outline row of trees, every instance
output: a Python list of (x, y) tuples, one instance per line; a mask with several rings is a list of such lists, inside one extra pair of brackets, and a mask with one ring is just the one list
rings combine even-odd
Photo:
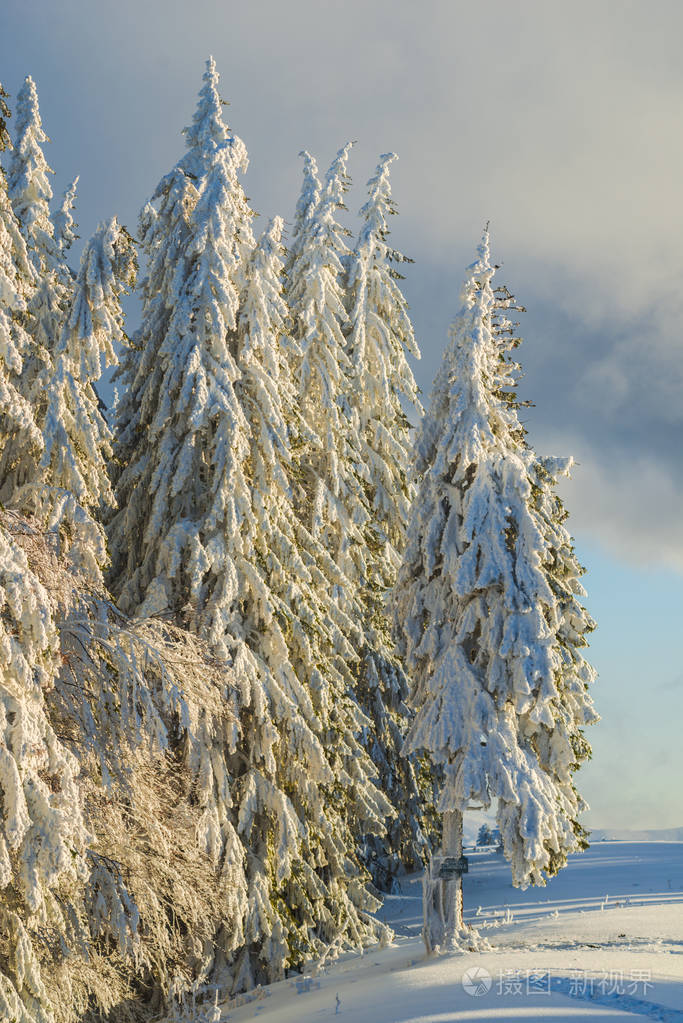
[[(583, 840), (572, 774), (589, 752), (581, 729), (593, 716), (586, 689), (593, 676), (581, 653), (592, 623), (580, 604), (580, 574), (554, 486), (569, 463), (536, 457), (517, 418), (511, 295), (493, 287), (487, 235), (465, 285), (463, 307), (414, 448), (408, 413), (423, 414), (406, 355), (419, 355), (399, 281), (402, 256), (389, 245), (391, 153), (379, 158), (354, 246), (337, 218), (348, 187), (346, 145), (322, 179), (310, 153), (287, 249), (278, 217), (255, 239), (252, 212), (241, 184), (247, 149), (224, 121), (216, 68), (210, 59), (183, 155), (142, 210), (138, 245), (116, 220), (105, 221), (85, 245), (78, 273), (66, 262), (74, 236), (75, 181), (54, 214), (35, 85), (29, 77), (18, 95), (13, 146), (0, 119), (8, 173), (0, 178), (0, 499), (7, 510), (0, 525), (4, 660), (0, 685), (1, 909), (11, 934), (0, 948), (1, 1007), (21, 1021), (134, 1004), (178, 994), (209, 978), (233, 993), (351, 945), (359, 947), (388, 935), (372, 916), (377, 894), (399, 870), (415, 868), (437, 841), (437, 810), (445, 815), (444, 852), (461, 851), (463, 810), (497, 797), (502, 838), (516, 883), (543, 882)], [(447, 882), (445, 915), (429, 940), (439, 947), (465, 939), (458, 884)], [(108, 425), (95, 389), (104, 365), (114, 365), (122, 351), (114, 423)], [(140, 252), (141, 327), (127, 338), (120, 299), (135, 283)]]
[[(125, 690), (144, 747), (165, 752), (155, 774), (180, 768), (196, 822), (197, 849), (215, 880), (219, 924), (199, 955), (194, 934), (175, 986), (213, 974), (227, 990), (239, 991), (347, 945), (363, 946), (388, 932), (369, 915), (379, 904), (367, 881), (387, 888), (395, 872), (419, 865), (435, 826), (429, 774), (419, 760), (399, 755), (408, 718), (406, 681), (382, 605), (398, 569), (412, 487), (407, 471), (410, 426), (402, 403), (421, 409), (405, 352), (419, 355), (394, 266), (403, 259), (387, 244), (388, 218), (393, 212), (387, 154), (371, 180), (357, 245), (352, 250), (336, 217), (346, 193), (348, 146), (341, 150), (322, 182), (309, 153), (289, 251), (284, 248), (279, 217), (255, 240), (252, 214), (239, 179), (248, 162), (244, 145), (224, 123), (215, 65), (209, 60), (193, 123), (185, 131), (186, 153), (159, 185), (140, 217), (142, 323), (130, 341), (124, 331), (120, 296), (136, 282), (136, 245), (115, 219), (104, 223), (85, 246), (77, 274), (66, 263), (74, 232), (74, 182), (54, 216), (35, 84), (28, 78), (17, 98), (15, 135), (0, 188), (3, 226), (2, 446), (0, 482), (3, 504), (32, 515), (32, 530), (45, 530), (58, 560), (79, 583), (77, 602), (45, 599), (64, 651), (78, 618), (85, 662), (69, 647), (70, 680), (53, 662), (49, 684), (93, 691), (100, 706), (104, 682), (88, 674), (93, 644), (125, 631), (152, 629), (153, 670), (136, 661), (135, 643), (110, 673)], [(88, 817), (79, 704), (69, 699), (70, 733), (63, 746), (74, 757), (70, 798), (82, 824), (78, 842), (82, 883), (102, 889), (101, 925), (81, 905), (79, 938), (133, 952), (151, 925), (134, 893), (121, 836), (102, 835)], [(219, 686), (222, 716), (210, 711), (187, 723), (187, 683), (179, 682), (179, 707), (160, 700), (159, 677), (179, 675), (164, 657), (185, 640), (209, 665), (208, 677)], [(87, 755), (95, 755), (106, 800), (136, 803), (127, 767), (109, 764), (111, 708), (91, 720)], [(115, 376), (120, 395), (111, 429), (94, 390), (104, 365), (115, 363), (124, 352)], [(28, 1013), (34, 996), (8, 956), (4, 975)], [(60, 871), (33, 882), (41, 891), (54, 889)], [(170, 977), (166, 964), (143, 981), (148, 987)], [(17, 898), (19, 861), (5, 879)], [(34, 824), (51, 801), (48, 787)], [(8, 551), (18, 542), (7, 522)], [(110, 592), (126, 620), (107, 603)], [(102, 882), (110, 860), (120, 865)], [(16, 756), (17, 776), (29, 779)]]

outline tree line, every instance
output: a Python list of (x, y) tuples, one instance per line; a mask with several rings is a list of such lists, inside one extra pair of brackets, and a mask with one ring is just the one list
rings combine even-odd
[[(516, 883), (539, 883), (585, 842), (572, 774), (590, 752), (581, 727), (595, 718), (587, 690), (594, 675), (581, 652), (593, 624), (581, 604), (580, 572), (555, 486), (570, 462), (535, 455), (517, 418), (514, 301), (506, 289), (493, 289), (487, 232), (466, 282), (461, 311), (425, 416), (407, 356), (420, 356), (400, 284), (403, 256), (389, 244), (391, 154), (383, 155), (369, 184), (356, 240), (342, 225), (350, 144), (341, 149), (324, 176), (305, 151), (302, 188), (289, 236), (275, 216), (257, 238), (242, 182), (247, 150), (225, 121), (215, 64), (209, 59), (183, 154), (143, 207), (136, 239), (114, 217), (98, 226), (74, 271), (68, 257), (75, 238), (75, 180), (54, 209), (35, 83), (28, 77), (18, 95), (11, 139), (4, 91), (0, 119), (4, 169), (0, 177), (0, 752), (0, 917), (0, 1007), (16, 1020), (76, 1019), (103, 1011), (123, 1020), (166, 1005), (210, 981), (230, 995), (280, 978), (292, 969), (391, 937), (373, 914), (398, 875), (431, 859), (445, 821), (444, 852), (462, 843), (462, 812), (497, 798), (501, 837)], [(435, 945), (469, 941), (455, 900)], [(115, 366), (116, 404), (110, 415), (95, 390), (104, 366)], [(136, 286), (142, 302), (141, 323), (129, 336), (120, 302)]]

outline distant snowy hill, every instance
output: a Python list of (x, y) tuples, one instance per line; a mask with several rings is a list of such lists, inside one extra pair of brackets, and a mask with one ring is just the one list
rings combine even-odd
[(593, 843), (601, 841), (657, 842), (683, 841), (683, 826), (678, 828), (660, 829), (631, 830), (627, 829), (593, 829), (590, 833), (590, 841)]

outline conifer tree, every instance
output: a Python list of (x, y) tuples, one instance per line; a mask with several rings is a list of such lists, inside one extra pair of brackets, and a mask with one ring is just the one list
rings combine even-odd
[[(26, 296), (34, 287), (34, 275), (18, 225), (9, 201), (4, 173), (0, 167), (0, 503), (11, 504), (19, 487), (35, 473), (42, 449), (42, 438), (35, 422), (32, 407), (21, 392), (21, 380), (25, 358), (30, 342), (23, 325), (26, 309)], [(6, 119), (10, 115), (5, 100), (6, 94), (0, 85), (0, 151), (11, 145), (6, 128)]]
[(478, 831), (476, 843), (477, 846), (487, 846), (492, 844), (492, 837), (491, 828), (486, 824), (482, 824)]
[(121, 294), (134, 283), (136, 262), (130, 235), (114, 218), (102, 224), (85, 246), (74, 288), (70, 309), (54, 354), (55, 366), (49, 385), (40, 480), (24, 489), (23, 503), (51, 530), (59, 534), (61, 551), (68, 554), (72, 568), (92, 585), (102, 588), (102, 571), (107, 561), (105, 535), (99, 517), (113, 506), (113, 496), (107, 473), (107, 463), (111, 455), (111, 432), (100, 411), (94, 384), (100, 377), (103, 367), (117, 363), (116, 346), (124, 340)]
[(351, 365), (343, 332), (347, 317), (345, 306), (346, 267), (350, 253), (344, 237), (349, 233), (337, 222), (336, 211), (344, 208), (344, 195), (348, 187), (346, 166), (351, 143), (339, 151), (327, 174), (320, 198), (314, 207), (315, 189), (314, 168), (308, 159), (305, 166), (305, 180), (300, 207), (304, 207), (303, 195), (310, 195), (305, 216), (300, 216), (297, 243), (299, 254), (290, 271), (288, 294), (294, 338), (302, 350), (298, 384), (302, 412), (315, 440), (301, 460), (308, 477), (306, 500), (310, 524), (314, 535), (319, 537), (348, 579), (348, 584), (340, 598), (345, 612), (357, 610), (353, 594), (354, 582), (365, 577), (363, 526), (370, 518), (357, 469), (362, 461), (357, 419), (353, 416), (348, 397), (351, 389)]
[(396, 155), (385, 153), (368, 185), (369, 198), (361, 210), (363, 223), (349, 269), (349, 315), (347, 350), (352, 366), (348, 400), (359, 429), (360, 474), (369, 515), (365, 528), (366, 574), (360, 589), (363, 629), (361, 657), (356, 683), (358, 699), (373, 725), (365, 734), (367, 747), (379, 773), (380, 785), (398, 812), (386, 836), (367, 838), (367, 861), (376, 885), (386, 890), (397, 871), (418, 868), (426, 849), (430, 820), (428, 778), (423, 776), (423, 792), (419, 790), (416, 772), (421, 770), (415, 758), (402, 758), (401, 749), (410, 714), (405, 702), (409, 685), (394, 646), (384, 605), (387, 594), (393, 586), (405, 543), (406, 522), (414, 490), (410, 477), (411, 428), (404, 407), (412, 407), (419, 416), (422, 412), (417, 387), (405, 353), (420, 357), (404, 298), (397, 283), (400, 278), (397, 268), (406, 258), (388, 245), (388, 218), (396, 212), (389, 181), (389, 168)]
[[(112, 583), (122, 609), (151, 613), (168, 610), (177, 615), (200, 605), (211, 640), (221, 650), (223, 630), (221, 597), (200, 592), (201, 582), (213, 564), (220, 573), (228, 600), (231, 583), (221, 564), (222, 526), (226, 515), (230, 526), (248, 513), (248, 490), (236, 468), (242, 453), (227, 446), (221, 426), (229, 422), (236, 434), (246, 437), (246, 424), (233, 392), (237, 371), (227, 338), (236, 328), (245, 259), (253, 247), (251, 215), (237, 174), (247, 165), (245, 145), (223, 124), (215, 64), (210, 60), (192, 125), (185, 130), (187, 153), (161, 182), (141, 217), (141, 235), (148, 262), (147, 275), (143, 283), (143, 322), (120, 374), (126, 390), (118, 418), (118, 459), (123, 469), (116, 484), (120, 512), (111, 523)], [(220, 465), (232, 482), (214, 494), (208, 466)], [(206, 519), (210, 531), (200, 539), (197, 525)]]
[[(293, 361), (300, 408), (306, 430), (295, 452), (296, 504), (305, 523), (328, 554), (325, 571), (330, 594), (330, 610), (350, 652), (341, 668), (349, 700), (355, 707), (356, 726), (362, 728), (366, 743), (372, 724), (355, 695), (355, 674), (363, 647), (361, 588), (366, 584), (366, 527), (371, 517), (363, 480), (363, 459), (359, 420), (349, 398), (355, 384), (344, 332), (347, 325), (346, 294), (350, 253), (345, 240), (348, 233), (337, 220), (337, 211), (344, 208), (344, 196), (349, 184), (346, 166), (351, 143), (338, 152), (327, 173), (324, 184), (319, 190), (313, 159), (305, 157), (304, 183), (298, 207), (296, 245), (298, 255), (291, 263), (287, 286), (293, 337), (301, 354)], [(386, 828), (368, 830), (360, 817), (352, 825), (362, 838), (363, 858), (371, 857), (373, 836), (386, 832)]]
[[(408, 735), (406, 749), (426, 749), (445, 772), (438, 808), (444, 815), (443, 853), (457, 858), (462, 852), (462, 814), (471, 802), (485, 807), (498, 798), (497, 821), (515, 885), (542, 884), (582, 842), (574, 826), (578, 805), (570, 776), (576, 764), (563, 755), (552, 761), (547, 752), (557, 739), (564, 752), (562, 715), (580, 714), (574, 728), (586, 722), (585, 708), (561, 699), (558, 670), (559, 620), (557, 598), (546, 567), (549, 560), (548, 528), (536, 506), (537, 459), (526, 443), (510, 392), (515, 380), (515, 364), (506, 358), (494, 326), (496, 300), (490, 283), (493, 276), (487, 231), (464, 287), (462, 309), (452, 329), (451, 342), (435, 382), (430, 405), (415, 446), (417, 469), (422, 476), (394, 599), (395, 624), (413, 680), (412, 701), (417, 713)], [(445, 881), (445, 921), (440, 933), (425, 934), (428, 944), (451, 946), (473, 939), (462, 926), (462, 890), (458, 880)], [(585, 692), (587, 673), (574, 681)]]
[[(45, 936), (53, 931), (68, 932), (67, 918), (73, 923), (69, 892), (85, 873), (84, 851), (88, 839), (77, 782), (78, 763), (54, 732), (46, 713), (44, 693), (52, 688), (59, 664), (58, 638), (48, 594), (29, 567), (25, 554), (2, 524), (0, 529), (0, 793), (0, 1018), (35, 1023), (53, 1018), (50, 1000), (41, 975), (39, 960)], [(55, 889), (63, 882), (66, 886), (58, 898)]]
[(5, 151), (11, 144), (11, 142), (7, 126), (7, 122), (11, 115), (7, 102), (8, 94), (0, 82), (0, 152)]
[(294, 221), (291, 233), (291, 240), (285, 261), (284, 268), (285, 280), (293, 285), (292, 271), (307, 243), (308, 232), (312, 219), (321, 197), (321, 187), (316, 160), (308, 151), (302, 150), (299, 155), (304, 161), (302, 188), (297, 203)]
[(16, 123), (14, 144), (8, 172), (9, 194), (36, 269), (42, 272), (54, 265), (58, 252), (54, 238), (54, 226), (50, 217), (49, 204), (53, 196), (48, 176), (53, 173), (44, 156), (42, 145), (49, 140), (42, 127), (36, 87), (32, 78), (27, 76), (17, 96)]
[[(596, 625), (579, 599), (586, 595), (580, 580), (585, 571), (577, 560), (572, 539), (565, 526), (568, 514), (556, 490), (559, 478), (570, 474), (574, 459), (537, 456), (524, 440), (532, 465), (531, 473), (533, 506), (544, 542), (543, 567), (555, 599), (556, 615), (553, 625), (554, 637), (553, 661), (558, 697), (551, 705), (552, 728), (539, 727), (534, 737), (534, 744), (545, 770), (554, 776), (563, 793), (563, 806), (580, 849), (587, 846), (587, 833), (578, 820), (579, 813), (588, 808), (574, 787), (573, 774), (592, 753), (583, 731), (584, 726), (599, 721), (588, 690), (597, 675), (584, 656), (588, 636)], [(531, 404), (519, 400), (515, 384), (522, 370), (513, 355), (522, 340), (517, 334), (518, 323), (511, 321), (510, 311), (525, 312), (505, 285), (494, 289), (492, 325), (498, 347), (501, 384), (497, 396), (516, 410)], [(555, 851), (550, 871), (554, 873), (566, 864), (566, 849)], [(516, 436), (526, 438), (526, 432), (520, 424)]]
[[(591, 756), (591, 747), (584, 734), (583, 727), (600, 721), (590, 697), (590, 687), (596, 677), (596, 671), (585, 658), (588, 637), (596, 625), (580, 600), (587, 595), (580, 579), (585, 571), (577, 559), (572, 538), (565, 525), (568, 513), (556, 490), (559, 478), (570, 474), (573, 458), (537, 457), (534, 466), (534, 504), (544, 542), (543, 568), (555, 600), (556, 616), (553, 626), (554, 638), (554, 675), (558, 696), (550, 705), (552, 722), (538, 726), (533, 741), (543, 768), (554, 780), (562, 795), (562, 809), (576, 838), (576, 848), (587, 848), (587, 831), (578, 820), (579, 814), (589, 808), (574, 786), (573, 775)], [(564, 846), (554, 852), (549, 872), (554, 873), (565, 865), (568, 848)]]
[(291, 502), (289, 437), (306, 429), (297, 414), (283, 337), (285, 309), (280, 291), (280, 220), (275, 221), (254, 246), (246, 201), (237, 174), (247, 161), (243, 145), (222, 122), (216, 67), (210, 60), (192, 127), (186, 131), (187, 154), (161, 184), (143, 216), (143, 239), (149, 270), (143, 285), (143, 322), (119, 376), (129, 388), (119, 406), (120, 438), (117, 443), (119, 511), (110, 525), (114, 559), (110, 582), (123, 608), (136, 613), (163, 613), (199, 632), (233, 669), (226, 690), (238, 726), (207, 749), (204, 787), (212, 790), (198, 838), (218, 863), (240, 858), (245, 897), (241, 919), (226, 918), (219, 954), (235, 991), (281, 976), (285, 967), (345, 943), (362, 944), (375, 933), (366, 911), (376, 905), (363, 889), (363, 872), (354, 859), (348, 817), (362, 819), (370, 829), (388, 806), (366, 777), (366, 761), (355, 740), (356, 708), (333, 682), (349, 652), (331, 611), (321, 564), (330, 572), (329, 558), (299, 521)]
[[(234, 721), (239, 723), (241, 704), (265, 707), (253, 660), (242, 637), (236, 637), (237, 654), (231, 648), (229, 609), (237, 597), (237, 577), (229, 546), (241, 521), (251, 521), (248, 490), (240, 464), (247, 451), (246, 424), (232, 386), (238, 373), (227, 339), (236, 331), (242, 259), (250, 239), (248, 210), (237, 174), (246, 164), (246, 147), (222, 121), (216, 65), (209, 60), (193, 124), (185, 130), (187, 153), (160, 183), (141, 215), (140, 234), (147, 270), (142, 282), (142, 322), (114, 377), (123, 390), (117, 405), (113, 474), (118, 510), (107, 527), (111, 553), (109, 586), (124, 611), (140, 615), (161, 614), (204, 634), (219, 657), (230, 659), (242, 690), (226, 683), (224, 698), (232, 703)], [(262, 935), (255, 926), (247, 933), (247, 857), (236, 827), (229, 756), (237, 757), (238, 725), (230, 732), (210, 737), (199, 755), (201, 815), (198, 844), (220, 869), (233, 869), (233, 888), (242, 894), (238, 905), (224, 905), (224, 931), (218, 944), (231, 967), (233, 954)]]
[(77, 225), (74, 220), (73, 213), (79, 176), (76, 176), (64, 193), (58, 210), (54, 217), (55, 240), (60, 252), (64, 258), (78, 236), (76, 232)]
[[(277, 217), (254, 250), (244, 291), (237, 342), (237, 361), (240, 372), (235, 388), (249, 426), (251, 441), (247, 465), (254, 513), (251, 541), (251, 566), (243, 568), (243, 607), (251, 607), (250, 646), (276, 683), (276, 697), (269, 695), (279, 736), (277, 781), (288, 794), (300, 824), (302, 842), (288, 878), (282, 865), (281, 879), (286, 879), (286, 924), (290, 961), (299, 961), (328, 945), (346, 941), (362, 945), (371, 932), (363, 911), (375, 906), (362, 889), (363, 874), (355, 862), (353, 837), (346, 818), (358, 819), (377, 831), (389, 806), (367, 778), (373, 767), (362, 754), (357, 741), (357, 708), (346, 692), (346, 678), (339, 668), (350, 652), (328, 609), (333, 601), (325, 574), (331, 572), (326, 552), (300, 521), (292, 500), (290, 480), (293, 467), (289, 436), (300, 437), (305, 428), (297, 409), (297, 396), (289, 373), (284, 326), (286, 308), (281, 294), (280, 221)], [(347, 920), (343, 928), (325, 921), (330, 909)], [(319, 868), (298, 878), (301, 862)], [(263, 744), (252, 740), (246, 747), (256, 752)], [(254, 591), (254, 574), (260, 575), (258, 590)]]
[(36, 420), (41, 430), (44, 423), (48, 379), (53, 369), (53, 357), (61, 332), (72, 288), (72, 277), (57, 241), (49, 207), (53, 194), (49, 181), (51, 171), (41, 147), (48, 139), (42, 127), (36, 87), (32, 78), (27, 76), (17, 96), (15, 137), (7, 174), (9, 196), (36, 275), (36, 286), (28, 296), (27, 327), (31, 340), (30, 349), (25, 356), (22, 377), (22, 394), (33, 403)]

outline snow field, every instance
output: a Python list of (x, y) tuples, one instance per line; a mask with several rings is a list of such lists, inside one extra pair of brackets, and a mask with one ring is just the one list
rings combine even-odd
[(491, 951), (425, 960), (421, 936), (421, 884), (419, 874), (405, 879), (400, 895), (387, 896), (380, 917), (395, 928), (397, 936), (392, 947), (368, 951), (363, 957), (348, 955), (330, 967), (302, 978), (292, 978), (257, 992), (254, 999), (241, 1006), (224, 1005), (221, 1019), (239, 1021), (259, 1018), (284, 1023), (307, 1023), (336, 1015), (354, 1023), (449, 1023), (461, 1020), (601, 1021), (646, 1018), (672, 1023), (683, 1020), (683, 843), (599, 843), (580, 855), (572, 856), (567, 867), (543, 889), (514, 890), (509, 882), (509, 868), (497, 853), (470, 853), (470, 872), (465, 878), (465, 917), (478, 925), (491, 943)]

